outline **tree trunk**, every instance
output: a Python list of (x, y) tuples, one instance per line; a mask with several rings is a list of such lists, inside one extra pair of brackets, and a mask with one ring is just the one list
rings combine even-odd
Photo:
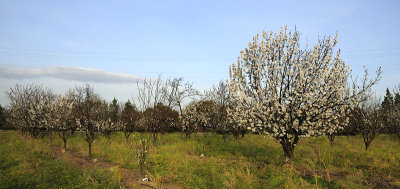
[(92, 159), (91, 148), (91, 142), (88, 143), (89, 149), (89, 159)]
[(186, 136), (186, 140), (190, 140), (191, 136), (191, 133), (189, 132), (185, 132)]
[(182, 115), (182, 107), (180, 102), (178, 102), (179, 112), (180, 115)]
[(373, 140), (375, 137), (376, 136), (369, 134), (371, 133), (367, 133), (362, 135), (363, 137), (364, 142), (365, 146), (365, 147), (366, 152), (369, 148), (370, 144)]
[(369, 142), (365, 142), (365, 150), (367, 151), (369, 147), (370, 142), (369, 144)]
[[(291, 164), (291, 160), (293, 156), (295, 147), (299, 139), (298, 135), (293, 135), (295, 136), (291, 138), (293, 139), (285, 138), (281, 138), (280, 141), (280, 143), (282, 146), (284, 153), (284, 157), (283, 164), (284, 162), (284, 167), (289, 166)], [(292, 141), (293, 140), (293, 143)]]
[[(52, 149), (51, 137), (51, 133), (48, 133), (48, 141), (49, 149)], [(53, 150), (51, 150), (52, 154), (54, 153)]]
[(161, 130), (161, 136), (165, 135), (166, 132), (164, 128), (162, 129)]
[(397, 133), (398, 141), (400, 144), (400, 132)]
[(48, 133), (48, 142), (50, 146), (51, 144), (51, 133)]
[(67, 151), (67, 140), (65, 139), (63, 139), (64, 145), (64, 150)]
[(206, 139), (207, 136), (206, 129), (204, 126), (202, 129), (203, 135)]
[(129, 139), (129, 137), (131, 133), (126, 131), (125, 130), (124, 135), (127, 139), (128, 137)]
[(285, 153), (283, 162), (284, 166), (287, 166), (291, 164), (291, 162), (292, 154), (290, 153)]
[(329, 135), (328, 134), (328, 138), (330, 142), (330, 145), (333, 146), (334, 144), (335, 135), (333, 134)]
[(152, 132), (153, 138), (153, 143), (156, 144), (157, 140), (157, 132)]
[(234, 137), (235, 142), (237, 140), (238, 140), (240, 133), (239, 135), (239, 131), (232, 131), (232, 133)]
[(129, 142), (129, 138), (130, 134), (126, 134), (125, 132), (125, 137), (127, 145)]
[(110, 137), (111, 133), (107, 131), (103, 133), (105, 134), (104, 135), (107, 141), (107, 143), (110, 139)]
[(293, 156), (294, 148), (294, 147), (292, 148), (290, 143), (288, 144), (282, 144), (282, 145), (284, 152), (284, 161), (283, 159), (284, 166), (290, 165), (291, 164), (291, 160)]

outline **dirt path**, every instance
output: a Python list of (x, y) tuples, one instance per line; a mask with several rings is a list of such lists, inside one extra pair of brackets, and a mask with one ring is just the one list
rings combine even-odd
[[(66, 152), (60, 147), (52, 145), (52, 150), (54, 155), (59, 159), (64, 158), (71, 162), (79, 169), (85, 168), (91, 170), (95, 170), (108, 169), (118, 166), (112, 163), (103, 161), (96, 159), (91, 160), (83, 155), (79, 153), (70, 151)], [(141, 177), (139, 172), (129, 169), (118, 167), (122, 177), (120, 185), (123, 188), (143, 188), (147, 189), (152, 188), (157, 188), (156, 184), (151, 181), (142, 181)], [(176, 189), (180, 187), (167, 184), (163, 184), (161, 188)]]

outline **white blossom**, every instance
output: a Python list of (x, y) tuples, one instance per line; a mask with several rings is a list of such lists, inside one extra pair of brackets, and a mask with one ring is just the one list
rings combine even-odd
[[(361, 95), (379, 80), (381, 72), (378, 68), (376, 79), (368, 80), (366, 75), (363, 79), (363, 85), (359, 86), (354, 82), (349, 84), (348, 80), (351, 72), (350, 68), (340, 57), (340, 49), (334, 57), (334, 48), (337, 43), (337, 36), (331, 41), (330, 37), (323, 38), (311, 49), (300, 49), (299, 32), (290, 32), (283, 26), (278, 34), (264, 31), (261, 36), (257, 35), (245, 50), (240, 52), (237, 63), (230, 65), (228, 85), (234, 106), (228, 110), (228, 114), (238, 126), (242, 124), (250, 127), (253, 132), (266, 133), (274, 137), (281, 143), (283, 148), (289, 148), (293, 149), (299, 138), (322, 135), (328, 131), (332, 132), (341, 128), (337, 120), (349, 110)], [(340, 123), (345, 124), (349, 120), (343, 119)]]

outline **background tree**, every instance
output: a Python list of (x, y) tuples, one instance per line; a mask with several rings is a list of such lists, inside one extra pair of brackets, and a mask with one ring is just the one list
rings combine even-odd
[(160, 102), (162, 102), (165, 97), (164, 98), (163, 91), (163, 83), (160, 76), (158, 78), (154, 80), (148, 79), (144, 79), (144, 80), (140, 86), (139, 82), (138, 81), (137, 86), (138, 94), (137, 99), (140, 111), (144, 111), (148, 108), (152, 108)]
[(399, 116), (400, 100), (400, 95), (398, 90), (399, 89), (395, 87), (392, 94), (389, 89), (386, 89), (386, 94), (381, 104), (382, 121), (384, 126), (382, 131), (381, 132), (389, 134), (397, 134), (399, 137), (399, 143), (400, 141), (400, 130), (399, 126), (400, 120), (399, 121), (400, 115)]
[(389, 89), (387, 87), (386, 91), (386, 95), (385, 95), (381, 104), (381, 109), (383, 113), (382, 118), (383, 123), (385, 126), (385, 130), (381, 132), (388, 133), (389, 133), (392, 131), (393, 121), (392, 119), (394, 111), (394, 98)]
[(138, 81), (137, 85), (138, 93), (138, 97), (137, 97), (140, 109), (142, 112), (143, 119), (140, 121), (141, 125), (145, 127), (147, 131), (152, 133), (153, 143), (156, 144), (157, 136), (159, 132), (159, 128), (158, 121), (155, 117), (155, 113), (154, 107), (158, 104), (162, 102), (164, 97), (163, 94), (163, 87), (162, 85), (163, 83), (160, 76), (155, 80), (147, 80), (146, 78), (140, 86)]
[(0, 129), (5, 129), (6, 127), (6, 117), (5, 113), (6, 115), (6, 111), (0, 104)]
[(218, 108), (214, 101), (207, 100), (203, 100), (201, 101), (200, 101), (195, 104), (197, 115), (199, 117), (199, 121), (198, 125), (202, 132), (204, 132), (203, 133), (205, 137), (208, 129), (216, 128), (218, 120)]
[(178, 124), (178, 112), (173, 110), (170, 108), (166, 106), (161, 103), (156, 104), (153, 108), (148, 108), (144, 111), (143, 115), (146, 121), (146, 125), (147, 131), (151, 133), (153, 138), (153, 143), (155, 144), (157, 140), (158, 133), (163, 132), (165, 132), (169, 128)]
[(143, 113), (144, 122), (146, 129), (147, 132), (150, 132), (153, 140), (153, 144), (156, 144), (158, 134), (159, 130), (159, 126), (156, 117), (156, 113), (154, 109), (155, 108), (149, 107)]
[(90, 85), (86, 84), (86, 87), (76, 87), (74, 91), (73, 90), (74, 101), (76, 108), (74, 113), (77, 123), (80, 128), (80, 130), (84, 132), (85, 140), (88, 144), (89, 158), (92, 158), (91, 147), (93, 142), (95, 138), (95, 131), (98, 131), (99, 127), (100, 127), (101, 121), (103, 115), (101, 111), (104, 109), (102, 101), (99, 95), (95, 93), (93, 89)]
[(172, 127), (177, 127), (179, 123), (172, 108), (177, 106), (181, 108), (182, 106), (182, 100), (190, 96), (190, 91), (192, 91), (191, 84), (185, 84), (183, 89), (181, 89), (182, 85), (182, 78), (179, 79), (169, 80), (166, 82), (164, 84), (159, 76), (157, 80), (149, 80), (145, 79), (142, 85), (138, 85), (138, 100), (141, 111), (143, 111), (143, 122), (147, 130), (152, 133), (153, 138), (153, 142), (155, 142), (157, 138), (159, 132), (163, 133), (164, 132)]
[(114, 124), (111, 120), (111, 116), (109, 104), (104, 100), (101, 100), (101, 104), (98, 110), (100, 115), (99, 118), (97, 128), (98, 126), (97, 130), (103, 134), (103, 135), (107, 140), (108, 143), (110, 138), (110, 137)]
[(68, 92), (63, 96), (59, 95), (58, 95), (51, 108), (51, 123), (53, 126), (54, 130), (58, 135), (63, 142), (63, 146), (65, 151), (67, 150), (67, 141), (74, 133), (77, 127), (76, 122), (73, 115), (75, 107), (74, 104), (74, 98), (72, 93)]
[(142, 134), (145, 132), (146, 132), (147, 128), (146, 117), (145, 119), (144, 112), (139, 112), (140, 116), (136, 123), (137, 128), (136, 126), (135, 131), (136, 131)]
[(37, 134), (43, 134), (47, 133), (49, 137), (49, 142), (50, 140), (51, 134), (50, 134), (53, 130), (54, 129), (52, 124), (51, 123), (51, 105), (53, 102), (55, 98), (55, 96), (51, 90), (44, 88), (41, 87), (37, 88), (33, 93), (33, 97), (30, 101), (30, 105), (28, 110), (29, 112), (31, 123), (32, 128), (38, 128), (33, 130), (40, 132), (38, 133), (34, 133), (34, 136), (37, 136)]
[(225, 141), (229, 133), (230, 132), (235, 133), (234, 129), (236, 129), (231, 125), (233, 124), (229, 124), (228, 119), (227, 109), (230, 104), (229, 93), (229, 91), (226, 83), (222, 81), (220, 81), (218, 85), (219, 86), (213, 86), (212, 90), (205, 91), (204, 99), (206, 100), (210, 100), (214, 102), (216, 106), (216, 110), (215, 115), (216, 117), (215, 122), (215, 126), (217, 129), (217, 133), (221, 134), (223, 137), (224, 141)]
[[(237, 63), (230, 66), (229, 90), (233, 101), (236, 101), (236, 106), (228, 112), (240, 126), (250, 123), (251, 130), (268, 134), (274, 137), (281, 145), (284, 152), (284, 164), (289, 163), (299, 139), (305, 137), (323, 135), (329, 129), (340, 130), (339, 115), (345, 114), (353, 105), (359, 95), (370, 88), (380, 79), (381, 69), (377, 70), (377, 77), (364, 83), (360, 88), (354, 80), (350, 87), (348, 81), (351, 70), (340, 57), (340, 49), (334, 56), (333, 49), (337, 43), (337, 35), (332, 41), (329, 36), (319, 40), (317, 44), (311, 49), (300, 49), (300, 34), (296, 31), (292, 33), (283, 26), (279, 33), (263, 32), (261, 36), (257, 35), (245, 50), (241, 51)], [(363, 78), (367, 78), (367, 73)]]
[(386, 90), (386, 96), (385, 94), (384, 99), (381, 106), (383, 108), (381, 109), (389, 110), (393, 109), (394, 101), (394, 99), (388, 88)]
[(121, 128), (124, 133), (125, 138), (127, 143), (132, 132), (134, 132), (138, 124), (138, 120), (140, 119), (141, 115), (134, 104), (133, 104), (128, 100), (124, 105), (121, 115)]
[(153, 143), (156, 144), (157, 137), (159, 130), (159, 128), (157, 124), (157, 121), (154, 116), (155, 112), (154, 113), (154, 108), (160, 101), (161, 103), (163, 99), (162, 88), (162, 83), (163, 83), (160, 76), (155, 80), (151, 80), (144, 79), (144, 80), (141, 86), (137, 82), (138, 95), (137, 99), (138, 99), (140, 110), (142, 111), (143, 119), (140, 121), (141, 125), (145, 127), (147, 131), (152, 133)]
[(166, 133), (165, 132), (172, 130), (176, 130), (179, 124), (179, 118), (178, 120), (179, 114), (179, 113), (171, 108), (161, 103), (159, 103), (154, 107), (155, 113), (155, 118), (157, 121), (159, 126), (159, 130), (162, 135)]
[[(220, 82), (219, 88), (219, 92), (220, 96), (225, 100), (218, 100), (221, 101), (216, 103), (219, 107), (220, 111), (220, 115), (224, 117), (224, 119), (223, 118), (219, 118), (219, 119), (224, 120), (225, 127), (226, 128), (232, 132), (234, 139), (237, 140), (241, 134), (242, 139), (243, 138), (247, 131), (247, 125), (241, 124), (235, 124), (234, 117), (233, 118), (231, 114), (228, 114), (228, 109), (234, 109), (236, 105), (234, 101), (232, 101), (231, 96), (229, 93), (228, 85), (226, 83)], [(225, 102), (223, 103), (220, 102)]]
[(199, 95), (199, 91), (193, 88), (193, 84), (188, 82), (184, 83), (184, 82), (183, 78), (174, 78), (172, 79), (168, 79), (163, 87), (162, 91), (163, 94), (163, 98), (165, 102), (165, 105), (173, 109), (176, 107), (178, 108), (179, 114), (182, 114), (183, 106), (183, 102), (184, 100), (189, 98), (193, 98), (198, 95)]
[(341, 132), (349, 125), (347, 119), (349, 119), (349, 118), (350, 108), (348, 112), (347, 110), (346, 113), (341, 115), (338, 115), (338, 122), (336, 123), (332, 123), (340, 126), (337, 128), (330, 128), (326, 130), (326, 133), (325, 133), (329, 140), (331, 145), (333, 146), (334, 144), (335, 137)]
[(215, 103), (214, 101), (208, 100), (203, 100), (193, 104), (189, 107), (186, 110), (184, 115), (183, 116), (183, 129), (186, 134), (188, 140), (189, 138), (190, 140), (190, 136), (194, 131), (194, 129), (200, 129), (203, 133), (205, 137), (206, 135), (208, 127), (209, 128), (215, 128), (217, 123), (216, 123), (218, 118), (217, 115), (218, 108)]
[(15, 87), (6, 92), (8, 98), (10, 103), (10, 119), (11, 123), (22, 130), (22, 132), (28, 131), (31, 137), (36, 138), (39, 134), (43, 134), (47, 131), (51, 131), (50, 118), (50, 113), (52, 101), (53, 101), (55, 96), (50, 89), (46, 89), (39, 85), (28, 85), (24, 86), (20, 85), (16, 85)]
[(21, 130), (22, 134), (25, 134), (29, 129), (29, 125), (28, 125), (30, 122), (29, 118), (28, 109), (29, 103), (25, 97), (26, 96), (30, 95), (33, 86), (26, 86), (16, 85), (15, 87), (6, 92), (7, 98), (9, 99), (10, 105), (9, 104), (10, 110), (10, 116), (9, 116), (7, 121), (12, 124), (15, 128)]
[(394, 104), (397, 108), (398, 107), (400, 106), (400, 89), (399, 91), (400, 84), (399, 87), (395, 88), (394, 93)]
[(400, 89), (399, 91), (400, 86), (399, 84), (399, 87), (395, 88), (394, 91), (393, 108), (391, 112), (391, 114), (389, 114), (389, 122), (390, 134), (396, 134), (398, 138), (398, 142), (400, 143)]
[(363, 102), (362, 102), (360, 106), (355, 108), (352, 113), (351, 117), (351, 121), (350, 123), (354, 125), (363, 138), (363, 139), (365, 146), (365, 148), (367, 151), (371, 143), (376, 137), (382, 129), (383, 127), (383, 112), (380, 108), (379, 101), (375, 99), (374, 99)]
[(107, 140), (109, 140), (112, 133), (114, 131), (119, 127), (121, 120), (121, 114), (120, 107), (118, 103), (118, 100), (114, 98), (111, 103), (107, 103), (106, 101), (103, 101), (102, 106), (103, 107), (101, 110), (102, 114), (101, 119), (100, 132), (105, 136)]
[(186, 138), (188, 140), (190, 140), (191, 136), (191, 134), (197, 131), (198, 130), (198, 126), (200, 123), (200, 119), (198, 115), (196, 110), (195, 103), (193, 103), (186, 106), (186, 107), (181, 115), (182, 117), (181, 121), (182, 123), (182, 131), (185, 132)]

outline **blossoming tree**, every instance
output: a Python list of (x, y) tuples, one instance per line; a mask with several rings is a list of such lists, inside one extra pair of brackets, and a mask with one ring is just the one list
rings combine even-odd
[(77, 127), (76, 122), (73, 115), (75, 106), (74, 105), (74, 100), (72, 92), (68, 92), (64, 95), (58, 95), (54, 102), (52, 103), (51, 108), (51, 124), (53, 125), (54, 131), (56, 131), (61, 140), (63, 141), (64, 145), (63, 144), (65, 152), (67, 149), (67, 141), (73, 134)]
[(88, 144), (89, 154), (89, 158), (91, 158), (91, 145), (95, 138), (95, 131), (98, 131), (102, 122), (102, 110), (104, 110), (104, 106), (101, 99), (99, 95), (95, 93), (93, 88), (89, 85), (87, 83), (85, 87), (77, 87), (73, 90), (73, 94), (75, 107), (74, 115), (77, 124), (82, 132), (84, 132), (85, 140)]
[(103, 99), (101, 107), (99, 112), (103, 115), (100, 116), (100, 123), (99, 130), (105, 137), (109, 142), (112, 132), (116, 131), (121, 125), (121, 109), (119, 104), (118, 103), (117, 99), (114, 98), (111, 103), (109, 103), (104, 100)]
[(190, 140), (191, 136), (192, 133), (198, 131), (199, 117), (197, 116), (196, 107), (194, 103), (189, 105), (184, 109), (181, 119), (182, 127), (182, 131), (185, 132), (186, 138), (188, 140)]
[(369, 100), (361, 103), (352, 111), (350, 118), (350, 122), (357, 130), (363, 138), (363, 141), (365, 145), (365, 150), (368, 150), (370, 145), (372, 142), (384, 128), (383, 119), (384, 112), (381, 108), (379, 104), (379, 99), (373, 98)]
[(27, 131), (34, 139), (45, 131), (50, 131), (52, 130), (50, 122), (50, 115), (51, 105), (55, 97), (53, 93), (50, 89), (44, 88), (40, 85), (32, 85), (30, 84), (25, 86), (21, 85), (17, 85), (5, 93), (10, 101), (10, 120), (12, 124), (21, 129), (23, 133)]
[(201, 100), (203, 101), (195, 102), (195, 103), (188, 106), (185, 110), (183, 114), (182, 127), (182, 129), (186, 134), (187, 139), (191, 139), (190, 138), (191, 133), (195, 132), (196, 130), (201, 129), (205, 137), (208, 128), (214, 128), (217, 126), (218, 112), (218, 108), (214, 101), (210, 100)]
[[(336, 130), (341, 127), (338, 123), (340, 115), (345, 114), (363, 92), (370, 89), (380, 78), (381, 69), (377, 69), (377, 76), (359, 86), (355, 79), (350, 83), (349, 78), (351, 70), (340, 57), (340, 49), (334, 55), (334, 48), (337, 43), (337, 34), (333, 40), (329, 36), (319, 40), (312, 49), (300, 49), (300, 34), (296, 31), (292, 33), (283, 26), (279, 33), (263, 31), (261, 36), (257, 35), (245, 50), (240, 52), (237, 63), (231, 64), (228, 83), (229, 90), (235, 105), (228, 109), (228, 114), (233, 118), (232, 122), (240, 126), (249, 127), (252, 131), (265, 133), (275, 138), (282, 146), (284, 153), (284, 164), (290, 163), (296, 145), (301, 137), (317, 136), (322, 135), (330, 129)], [(348, 118), (343, 121), (348, 122)]]

